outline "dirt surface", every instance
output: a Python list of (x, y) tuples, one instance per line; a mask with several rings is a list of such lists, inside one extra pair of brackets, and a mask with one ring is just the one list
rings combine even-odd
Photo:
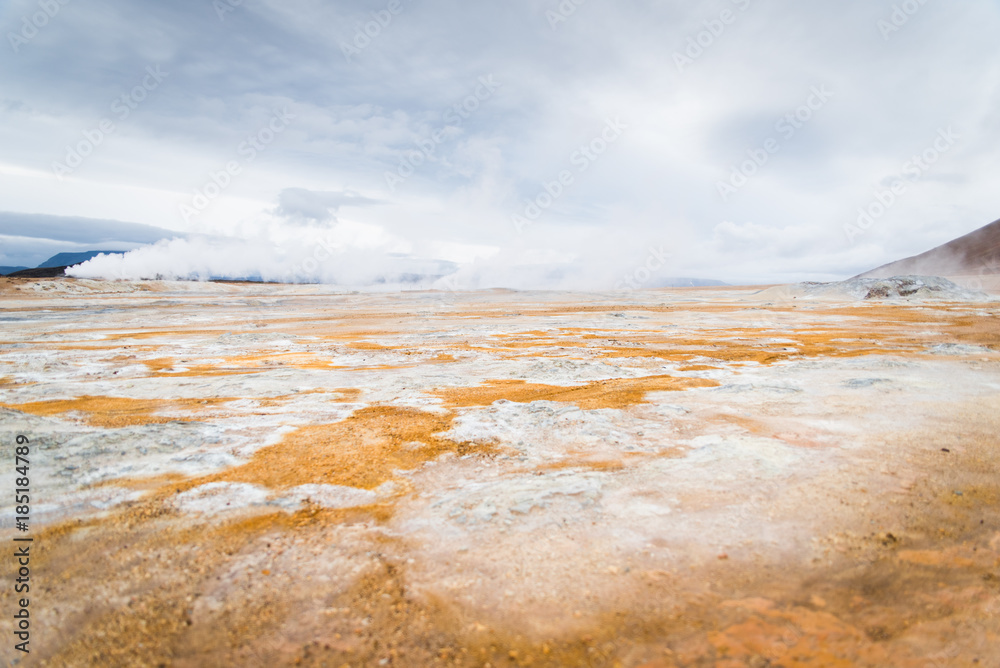
[[(493, 291), (478, 293), (342, 294), (320, 286), (0, 280), (0, 435), (9, 453), (19, 433), (31, 441), (31, 655), (12, 649), (15, 560), (0, 558), (1, 662), (27, 666), (754, 666), (1000, 666), (1000, 306), (996, 302), (808, 300), (791, 290), (720, 288), (595, 295)], [(12, 497), (0, 505), (0, 540), (16, 537)], [(3, 470), (2, 485), (14, 489), (12, 466)]]

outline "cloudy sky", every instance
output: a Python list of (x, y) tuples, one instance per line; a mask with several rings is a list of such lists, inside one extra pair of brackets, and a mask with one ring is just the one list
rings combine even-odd
[(947, 241), (1000, 217), (1000, 3), (996, 0), (846, 0), (813, 4), (786, 0), (516, 0), (473, 2), (450, 0), (6, 0), (0, 10), (0, 265), (35, 265), (59, 251), (142, 248), (90, 268), (105, 275), (244, 275), (363, 284), (407, 274), (446, 275), (449, 287), (610, 287), (628, 282), (648, 286), (675, 275), (744, 283), (839, 279)]

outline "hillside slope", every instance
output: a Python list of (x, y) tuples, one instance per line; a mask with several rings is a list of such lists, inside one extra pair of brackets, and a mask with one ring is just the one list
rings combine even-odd
[(855, 278), (883, 278), (908, 275), (967, 276), (991, 276), (1000, 275), (1000, 219), (966, 235), (918, 255), (887, 264), (860, 275)]

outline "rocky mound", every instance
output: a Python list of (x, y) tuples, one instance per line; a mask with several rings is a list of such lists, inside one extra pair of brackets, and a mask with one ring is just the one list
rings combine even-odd
[(780, 300), (797, 299), (876, 300), (938, 301), (974, 302), (987, 301), (994, 299), (989, 295), (979, 291), (966, 289), (947, 279), (935, 276), (898, 276), (889, 278), (854, 278), (834, 283), (822, 283), (810, 282), (770, 289), (760, 292), (761, 296)]
[(64, 276), (67, 266), (57, 266), (55, 267), (45, 267), (26, 269), (10, 273), (8, 276), (12, 278), (48, 278)]
[(898, 276), (884, 279), (850, 279), (839, 284), (843, 291), (857, 298), (866, 300), (877, 299), (897, 299), (967, 301), (982, 301), (990, 299), (986, 294), (966, 289), (945, 278), (934, 276)]

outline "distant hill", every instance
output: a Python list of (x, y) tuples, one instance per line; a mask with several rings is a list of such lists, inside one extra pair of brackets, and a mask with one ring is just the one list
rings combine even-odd
[(48, 278), (61, 276), (65, 275), (66, 266), (58, 267), (30, 268), (14, 272), (8, 275), (8, 277), (17, 278)]
[(854, 278), (882, 278), (917, 275), (932, 276), (987, 276), (1000, 275), (1000, 219), (966, 235), (918, 255), (887, 264), (862, 274)]
[(0, 276), (7, 275), (19, 271), (23, 270), (28, 269), (28, 267), (18, 266), (0, 266)]
[(124, 254), (126, 251), (86, 251), (84, 252), (66, 252), (55, 255), (36, 267), (38, 269), (64, 267), (76, 265), (91, 259), (101, 254)]
[(101, 254), (124, 254), (126, 251), (101, 251), (72, 252), (64, 252), (53, 256), (35, 268), (19, 267), (0, 267), (0, 275), (24, 278), (43, 278), (63, 276), (66, 268), (84, 262)]
[(63, 276), (65, 275), (66, 266), (58, 267), (30, 268), (11, 273), (7, 277), (18, 278), (47, 278)]

